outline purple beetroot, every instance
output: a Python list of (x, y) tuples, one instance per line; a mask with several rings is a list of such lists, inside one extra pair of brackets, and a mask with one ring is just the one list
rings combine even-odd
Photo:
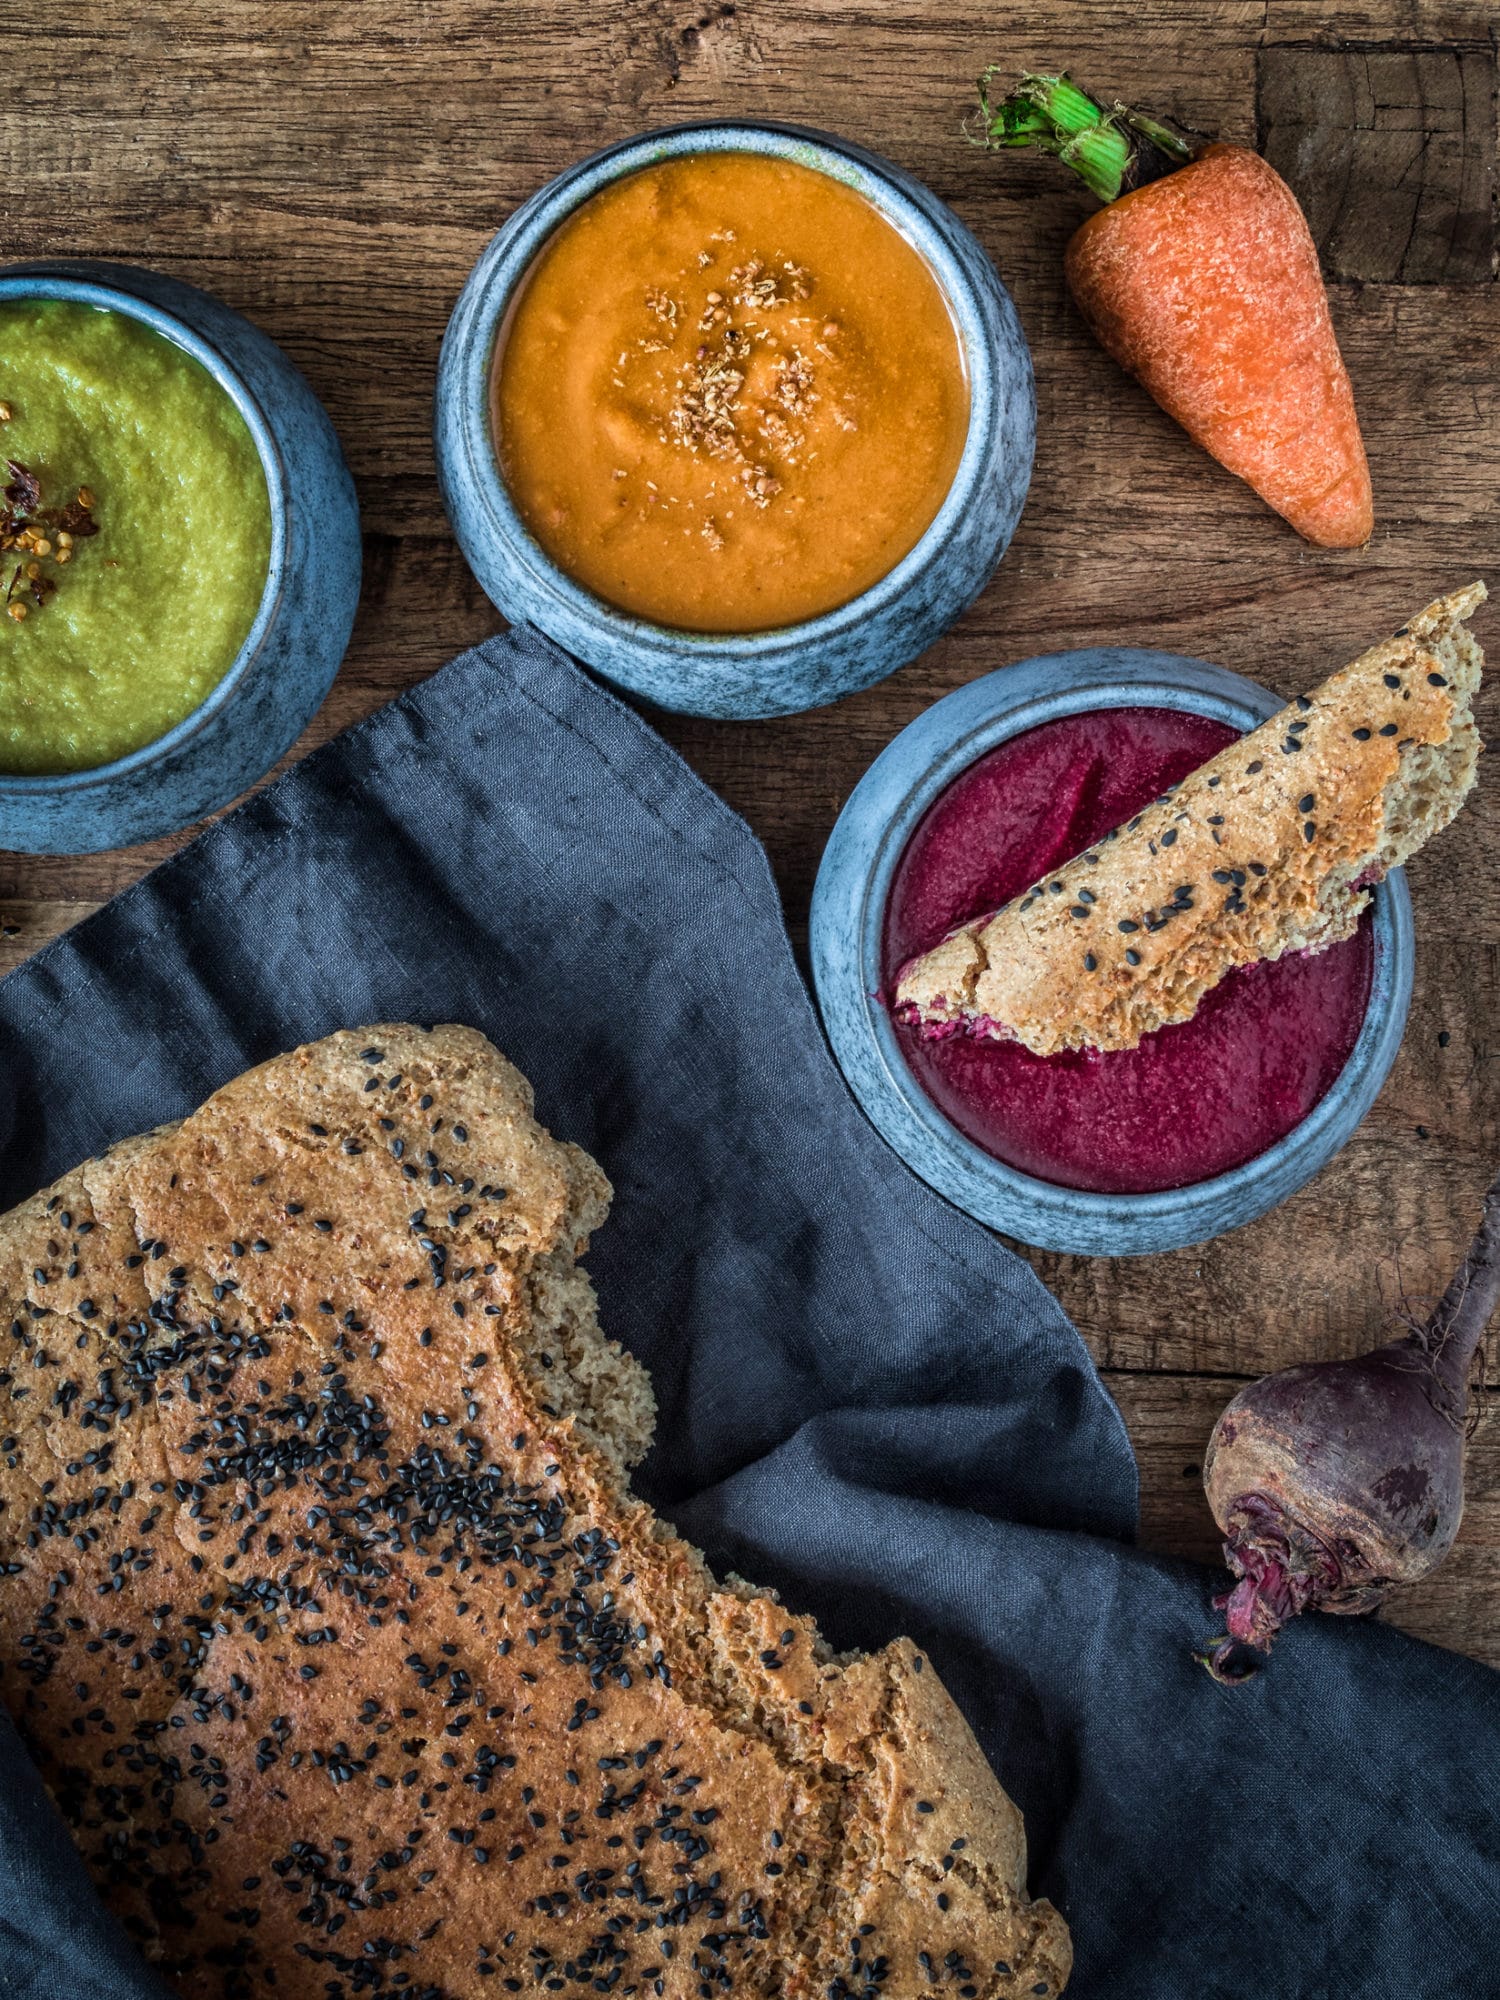
[(1455, 1539), (1462, 1515), (1469, 1372), (1483, 1332), (1500, 1298), (1500, 1182), (1498, 1175), (1485, 1196), (1482, 1222), (1464, 1261), (1426, 1325), (1359, 1358), (1295, 1366), (1242, 1389), (1220, 1416), (1206, 1450), (1204, 1477), (1209, 1504), (1224, 1536), (1224, 1558), (1239, 1581), (1214, 1604), (1226, 1612), (1228, 1633), (1203, 1657), (1210, 1672), (1225, 1681), (1244, 1679), (1256, 1668), (1245, 1648), (1265, 1653), (1284, 1623), (1309, 1608), (1346, 1615), (1372, 1612), (1390, 1587), (1420, 1579), (1439, 1565)]

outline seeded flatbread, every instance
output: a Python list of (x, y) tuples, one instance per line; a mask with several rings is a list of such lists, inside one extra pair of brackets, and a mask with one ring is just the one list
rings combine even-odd
[(997, 911), (966, 923), (900, 972), (894, 999), (899, 1015), (939, 1034), (966, 1031), (1019, 1041), (1041, 1056), (1072, 1048), (1129, 1049), (1158, 1027), (1191, 1019), (1204, 995), (1234, 967), (1300, 950), (1318, 951), (1352, 934), (1375, 884), (1451, 821), (1474, 784), (1481, 745), (1471, 712), (1484, 656), (1464, 623), (1487, 594), (1482, 582), (1431, 604), (1400, 631), (1199, 768), (1140, 814)]
[(515, 1993), (975, 1998), (1058, 1993), (1070, 1967), (1068, 1932), (1051, 1905), (1026, 1900), (1023, 1826), (934, 1671), (908, 1641), (838, 1662), (809, 1621), (746, 1585), (723, 1585), (626, 1484), (655, 1423), (646, 1373), (598, 1330), (591, 1286), (575, 1264), (610, 1195), (595, 1163), (537, 1126), (526, 1081), (471, 1029), (388, 1026), (335, 1035), (241, 1076), (182, 1124), (122, 1144), (0, 1219), (5, 1357), (0, 1375), (0, 1687), (107, 1903), (187, 2000), (464, 2000)]

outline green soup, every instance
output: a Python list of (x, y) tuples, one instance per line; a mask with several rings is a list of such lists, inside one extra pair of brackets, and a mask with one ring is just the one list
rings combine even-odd
[(236, 406), (205, 369), (177, 346), (127, 315), (60, 300), (0, 301), (0, 461), (0, 585), (0, 769), (11, 774), (56, 774), (106, 764), (160, 737), (204, 700), (230, 667), (254, 622), (268, 572), (271, 532), (268, 490), (257, 448)]

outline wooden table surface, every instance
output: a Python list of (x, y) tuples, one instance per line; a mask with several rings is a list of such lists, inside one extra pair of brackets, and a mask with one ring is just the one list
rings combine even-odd
[[(982, 598), (943, 640), (885, 684), (818, 714), (758, 725), (666, 720), (665, 732), (766, 841), (799, 937), (821, 848), (841, 802), (899, 728), (951, 688), (1028, 654), (1087, 644), (1155, 645), (1215, 659), (1288, 694), (1323, 677), (1440, 591), (1487, 572), (1500, 585), (1500, 293), (1494, 273), (1495, 65), (1491, 9), (1471, 0), (1346, 0), (1335, 44), (1311, 0), (964, 6), (936, 0), (269, 0), (115, 0), (106, 8), (8, 10), (1, 24), (0, 194), (5, 258), (65, 253), (141, 261), (205, 286), (264, 326), (306, 372), (342, 435), (363, 505), (367, 581), (351, 652), (303, 751), (384, 702), (499, 625), (449, 537), (430, 446), (430, 393), (442, 327), (473, 259), (516, 203), (585, 151), (661, 122), (732, 113), (790, 119), (843, 132), (919, 174), (977, 233), (1013, 293), (1035, 357), (1040, 417), (1035, 479), (1014, 546)], [(1212, 1419), (1239, 1382), (1294, 1360), (1353, 1353), (1384, 1334), (1402, 1303), (1439, 1290), (1460, 1254), (1500, 1145), (1500, 770), (1489, 770), (1460, 823), (1410, 867), (1420, 952), (1405, 1048), (1373, 1113), (1341, 1157), (1276, 1214), (1210, 1245), (1148, 1260), (1033, 1259), (1085, 1335), (1126, 1415), (1140, 1458), (1145, 1542), (1208, 1557), (1215, 1542), (1197, 1471)], [(1379, 526), (1365, 551), (1316, 553), (1195, 449), (1093, 345), (1063, 290), (1060, 253), (1091, 200), (1050, 160), (981, 155), (959, 135), (974, 76), (991, 60), (1011, 71), (1069, 64), (1090, 85), (1237, 142), (1260, 142), (1299, 188), (1317, 230), (1372, 460)], [(1408, 1629), (1500, 1664), (1500, 1421), (1475, 1436), (1463, 1538), (1441, 1572), (1391, 1607)], [(9, 967), (181, 844), (76, 859), (0, 856), (0, 964)], [(1477, 628), (1500, 659), (1500, 612), (1492, 603)], [(1490, 688), (1480, 718), (1500, 733), (1500, 688)]]

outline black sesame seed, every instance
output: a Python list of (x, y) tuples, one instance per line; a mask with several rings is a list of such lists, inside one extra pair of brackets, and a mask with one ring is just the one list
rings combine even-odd
[(1307, 793), (1298, 801), (1298, 811), (1304, 814), (1311, 813), (1315, 805), (1315, 798), (1313, 793)]
[(1317, 830), (1315, 822), (1309, 820), (1304, 823), (1303, 831), (1305, 840), (1310, 843), (1315, 839)]
[(1258, 759), (1251, 762), (1247, 767), (1247, 775), (1257, 775), (1263, 768), (1263, 761)]
[(1170, 846), (1174, 844), (1177, 838), (1177, 830), (1168, 828), (1161, 836), (1161, 844), (1164, 846)]
[(1379, 732), (1380, 736), (1385, 737), (1390, 737), (1398, 734), (1397, 725), (1390, 723), (1381, 728)]
[(1370, 740), (1372, 735), (1372, 731), (1366, 727), (1355, 728), (1353, 732), (1354, 740), (1362, 742)]
[(1136, 932), (1140, 927), (1136, 920), (1126, 919), (1119, 920), (1117, 927), (1122, 934), (1130, 934)]
[(1125, 957), (1127, 964), (1133, 967), (1138, 966), (1141, 961), (1139, 952), (1132, 949), (1126, 952)]
[(1395, 689), (1401, 687), (1401, 681), (1400, 676), (1393, 673), (1388, 673), (1383, 676), (1384, 684), (1390, 688)]
[(1089, 953), (1084, 956), (1083, 964), (1086, 971), (1092, 972), (1097, 969), (1097, 960), (1094, 954)]

